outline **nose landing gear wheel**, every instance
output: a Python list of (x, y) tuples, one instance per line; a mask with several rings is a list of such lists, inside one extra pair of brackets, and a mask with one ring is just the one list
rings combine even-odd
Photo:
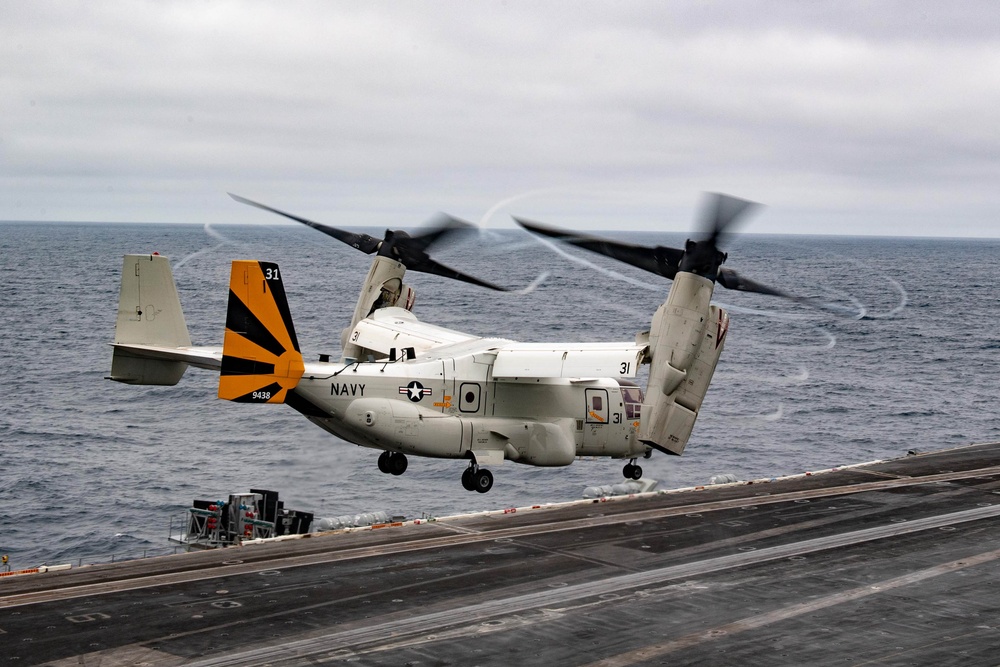
[(390, 472), (389, 465), (389, 460), (391, 456), (391, 453), (387, 451), (383, 451), (378, 458), (378, 468), (380, 472), (387, 474)]
[(642, 477), (643, 472), (641, 466), (635, 464), (634, 461), (625, 465), (623, 469), (623, 474), (627, 479), (638, 480)]
[(389, 459), (389, 472), (396, 476), (402, 475), (408, 467), (408, 461), (405, 455), (401, 453), (393, 453)]

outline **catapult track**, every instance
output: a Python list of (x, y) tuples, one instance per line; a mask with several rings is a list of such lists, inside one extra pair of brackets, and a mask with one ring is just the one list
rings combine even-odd
[(710, 660), (756, 664), (842, 664), (846, 655), (854, 662), (944, 664), (962, 655), (961, 664), (991, 664), (1000, 635), (996, 589), (1000, 568), (1000, 442), (851, 467), (823, 474), (638, 497), (618, 502), (577, 503), (526, 512), (479, 515), (380, 530), (352, 532), (0, 580), (0, 652), (24, 664), (88, 662), (215, 665), (337, 663), (356, 657), (364, 664), (549, 664), (574, 665), (693, 664)]

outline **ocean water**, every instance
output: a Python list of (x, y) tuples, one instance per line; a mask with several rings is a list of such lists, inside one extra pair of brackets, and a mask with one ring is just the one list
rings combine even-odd
[[(280, 262), (300, 344), (305, 355), (339, 354), (339, 333), (350, 317), (369, 258), (315, 231), (294, 226), (240, 226), (0, 223), (0, 363), (5, 391), (0, 417), (0, 553), (9, 554), (13, 568), (169, 553), (168, 530), (195, 498), (216, 498), (253, 487), (278, 490), (287, 507), (329, 516), (379, 510), (412, 518), (577, 499), (587, 486), (621, 481), (621, 461), (593, 458), (562, 469), (539, 469), (509, 463), (493, 468), (496, 484), (488, 495), (464, 492), (458, 480), (465, 463), (414, 458), (401, 478), (377, 472), (377, 452), (338, 441), (284, 406), (241, 405), (217, 400), (214, 373), (191, 368), (176, 387), (132, 387), (108, 381), (122, 254), (155, 251), (170, 257), (194, 344), (220, 344), (224, 327), (229, 261), (240, 257)], [(704, 484), (716, 473), (756, 479), (999, 439), (994, 371), (1000, 344), (995, 318), (1000, 301), (1000, 241), (743, 235), (730, 242), (728, 265), (759, 281), (840, 305), (840, 314), (809, 309), (784, 300), (717, 289), (716, 302), (729, 308), (732, 320), (726, 347), (691, 441), (683, 457), (660, 455), (641, 461), (645, 474), (665, 488)], [(435, 256), (453, 267), (520, 291), (541, 274), (549, 275), (534, 291), (497, 293), (415, 272), (407, 276), (417, 292), (416, 314), (426, 321), (480, 335), (495, 335), (527, 341), (629, 340), (646, 328), (670, 282), (597, 256), (552, 247), (519, 231), (486, 232), (439, 250)], [(649, 244), (680, 245), (684, 235), (631, 232), (616, 237)]]

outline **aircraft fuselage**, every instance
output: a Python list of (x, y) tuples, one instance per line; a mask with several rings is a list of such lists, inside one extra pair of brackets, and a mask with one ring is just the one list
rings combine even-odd
[(382, 361), (349, 364), (331, 363), (306, 363), (305, 372), (294, 392), (306, 405), (291, 404), (306, 413), (313, 422), (332, 433), (355, 444), (389, 451), (443, 458), (469, 458), (471, 452), (495, 452), (508, 460), (537, 465), (567, 465), (579, 456), (635, 457), (644, 454), (647, 447), (636, 439), (642, 396), (639, 387), (610, 378), (578, 379), (556, 378), (493, 378), (492, 360), (496, 355), (487, 351), (461, 356), (390, 362)]

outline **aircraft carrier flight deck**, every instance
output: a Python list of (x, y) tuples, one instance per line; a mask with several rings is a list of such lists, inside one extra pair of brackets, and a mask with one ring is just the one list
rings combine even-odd
[(1000, 442), (920, 454), (812, 475), (446, 519), (368, 530), (316, 534), (302, 538), (0, 579), (0, 665), (297, 665), (301, 664), (622, 666), (629, 665), (992, 665), (1000, 663)]

